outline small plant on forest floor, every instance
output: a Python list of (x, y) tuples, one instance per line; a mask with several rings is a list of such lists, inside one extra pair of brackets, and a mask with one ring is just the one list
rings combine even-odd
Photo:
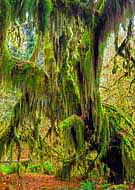
[(54, 166), (49, 162), (47, 162), (49, 161), (45, 162), (42, 164), (43, 172), (43, 173), (47, 174), (51, 174), (54, 170)]
[(102, 189), (106, 189), (109, 188), (109, 184), (107, 183), (103, 183), (102, 185)]
[(0, 167), (0, 173), (7, 174), (7, 175), (10, 174), (14, 173), (18, 170), (17, 169), (15, 165), (5, 165), (1, 164)]
[(94, 184), (92, 182), (88, 181), (84, 182), (82, 182), (81, 185), (80, 190), (95, 190)]
[(82, 181), (81, 186), (79, 190), (91, 190), (102, 189), (100, 190), (108, 189), (109, 188), (109, 184), (105, 182), (101, 184), (97, 185), (99, 184), (96, 185), (94, 182), (86, 181), (87, 182), (83, 182)]
[(41, 163), (43, 164), (30, 164), (28, 168), (28, 172), (29, 171), (33, 173), (40, 173), (41, 172), (45, 174), (49, 174), (53, 173), (54, 169), (54, 167), (50, 162), (46, 161), (46, 162)]
[(33, 173), (37, 173), (41, 172), (41, 165), (39, 164), (32, 164), (30, 163), (28, 167), (28, 171)]

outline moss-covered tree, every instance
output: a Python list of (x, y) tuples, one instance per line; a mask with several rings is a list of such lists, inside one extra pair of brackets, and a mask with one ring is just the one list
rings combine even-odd
[[(117, 32), (120, 23), (129, 18), (132, 18), (135, 10), (135, 2), (128, 0), (112, 0), (84, 1), (76, 0), (72, 1), (68, 0), (33, 0), (32, 2), (28, 0), (0, 0), (0, 65), (1, 79), (2, 83), (10, 83), (10, 85), (21, 90), (22, 96), (15, 106), (13, 116), (6, 132), (1, 133), (1, 150), (10, 147), (11, 142), (16, 142), (20, 153), (20, 146), (21, 136), (17, 138), (16, 131), (20, 126), (25, 125), (27, 119), (33, 125), (38, 133), (37, 126), (43, 112), (50, 120), (53, 130), (57, 122), (73, 114), (81, 115), (85, 123), (88, 127), (86, 132), (87, 140), (93, 148), (98, 150), (98, 158), (104, 160), (109, 152), (113, 140), (117, 139), (118, 129), (115, 128), (124, 125), (132, 126), (132, 122), (119, 113), (119, 111), (109, 106), (103, 106), (101, 102), (99, 90), (100, 75), (102, 67), (103, 55), (106, 45), (106, 41), (111, 32)], [(27, 60), (22, 60), (12, 55), (8, 47), (8, 35), (10, 35), (9, 28), (20, 25), (25, 22), (31, 24), (35, 33), (35, 44), (32, 53)], [(114, 164), (108, 164), (115, 172), (122, 176), (124, 174), (128, 178), (132, 178), (135, 172), (134, 161), (134, 143), (131, 137), (119, 136), (118, 138), (119, 144), (118, 151), (116, 150), (116, 156), (120, 157), (121, 166), (115, 169)], [(76, 128), (73, 120), (73, 126), (71, 125), (72, 117), (66, 120), (66, 124), (73, 128), (67, 133), (74, 131), (76, 138), (74, 138), (75, 146), (79, 148), (77, 140), (81, 141), (78, 133), (82, 131), (79, 124)], [(38, 66), (38, 59), (41, 52), (44, 59), (43, 67)], [(32, 138), (39, 141), (40, 137), (36, 135)], [(128, 166), (125, 164), (128, 159), (130, 163)], [(77, 118), (76, 125), (80, 123)], [(127, 38), (131, 35), (129, 31)], [(110, 154), (113, 155), (113, 148)], [(132, 137), (134, 132), (130, 132)], [(4, 138), (8, 135), (8, 139)], [(127, 151), (129, 153), (125, 156)], [(118, 153), (120, 150), (120, 156)], [(18, 36), (19, 39), (19, 31)]]

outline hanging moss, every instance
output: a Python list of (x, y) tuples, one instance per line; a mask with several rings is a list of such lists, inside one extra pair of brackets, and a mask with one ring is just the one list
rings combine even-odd
[(72, 115), (68, 117), (68, 118), (61, 122), (59, 127), (63, 130), (64, 134), (64, 135), (66, 142), (67, 147), (70, 147), (72, 143), (72, 146), (78, 151), (79, 151), (83, 148), (84, 144), (84, 124), (83, 120), (78, 116), (76, 115)]
[[(13, 149), (15, 145), (19, 145), (20, 147), (20, 145), (17, 133), (15, 131), (15, 127), (12, 126), (8, 127), (10, 126), (5, 126), (5, 128), (2, 132), (1, 130), (0, 137), (0, 142), (1, 140), (0, 147), (0, 159), (2, 159), (4, 155), (9, 155), (11, 161), (12, 161), (13, 155)], [(19, 157), (21, 150), (19, 147), (18, 152), (18, 157), (19, 155), (18, 159), (20, 159), (20, 155)]]
[[(116, 28), (121, 21), (122, 21), (126, 14), (124, 13), (129, 12), (131, 13), (129, 14), (134, 14), (135, 2), (129, 2), (128, 0), (122, 1), (118, 0), (114, 0), (112, 1), (103, 1), (105, 2), (101, 4), (104, 4), (101, 15), (99, 15), (95, 29), (95, 31), (99, 36), (100, 40), (104, 38), (106, 38), (106, 34), (110, 34), (108, 33), (115, 29), (117, 29)], [(108, 11), (109, 8), (109, 13)]]
[(83, 20), (85, 24), (88, 24), (91, 19), (91, 10), (88, 5), (86, 1), (84, 0), (85, 1), (76, 0), (72, 1), (66, 0), (55, 0), (54, 3), (56, 8), (61, 11), (65, 12), (65, 14), (69, 16), (69, 15), (74, 16), (78, 16)]
[(134, 135), (132, 134), (134, 136), (128, 137), (124, 136), (122, 139), (122, 143), (121, 147), (122, 153), (122, 159), (124, 168), (123, 169), (123, 174), (124, 172), (127, 180), (132, 180), (135, 176), (135, 148)]
[(1, 0), (0, 3), (0, 56), (1, 56), (3, 49), (5, 38), (6, 40), (7, 29), (9, 25), (10, 11), (10, 7), (8, 1), (9, 0)]
[(58, 74), (58, 85), (60, 89), (61, 94), (64, 101), (64, 106), (66, 111), (65, 113), (65, 117), (73, 113), (76, 113), (76, 111), (80, 102), (80, 94), (79, 89), (76, 78), (75, 79), (74, 72), (74, 68), (72, 64), (72, 59), (70, 56), (74, 53), (69, 50), (72, 48), (73, 33), (71, 25), (67, 30), (63, 37), (64, 37), (64, 42), (62, 48), (62, 52), (60, 53), (63, 53), (62, 63), (61, 63), (62, 65)]
[[(109, 126), (108, 131), (109, 137), (108, 135), (109, 142), (104, 145), (105, 142), (102, 143), (103, 149), (107, 154), (107, 150), (109, 147), (117, 146), (115, 149), (115, 158), (118, 154), (118, 156), (122, 157), (117, 159), (122, 162), (122, 166), (121, 167), (119, 162), (119, 170), (124, 170), (122, 171), (124, 178), (125, 176), (127, 180), (131, 180), (135, 175), (135, 152), (134, 133), (134, 125), (131, 118), (127, 115), (123, 114), (120, 110), (112, 106), (106, 105), (105, 106), (105, 107), (108, 119), (109, 119)], [(117, 138), (119, 138), (119, 143), (115, 144), (116, 137)], [(104, 129), (101, 130), (102, 134), (103, 134)], [(106, 139), (106, 137), (104, 134), (104, 139)], [(108, 126), (106, 125), (104, 124), (104, 126)], [(104, 148), (106, 147), (106, 149), (105, 150)]]
[(106, 2), (106, 0), (99, 0), (98, 2), (97, 0), (96, 7), (96, 9), (100, 12), (98, 13), (102, 13), (103, 10)]
[(57, 175), (61, 180), (70, 180), (71, 176), (72, 166), (72, 161), (68, 160), (64, 161), (63, 162), (62, 168), (58, 170)]
[(24, 22), (26, 18), (26, 13), (28, 10), (27, 8), (29, 7), (27, 6), (29, 1), (30, 0), (9, 0), (11, 7), (12, 12), (11, 13), (11, 17), (13, 22), (16, 22), (17, 20), (21, 22)]
[(101, 129), (100, 135), (99, 133), (100, 138), (99, 142), (102, 144), (100, 144), (101, 146), (101, 150), (100, 154), (102, 154), (99, 156), (103, 157), (105, 156), (108, 150), (110, 142), (111, 138), (110, 140), (110, 135), (109, 122), (108, 118), (105, 112), (104, 115), (102, 119), (102, 125), (100, 131)]
[(52, 1), (50, 0), (39, 0), (38, 5), (38, 24), (39, 32), (40, 30), (43, 34), (44, 33), (48, 23), (48, 19), (50, 14), (52, 10)]
[(52, 1), (50, 0), (32, 0), (34, 1), (26, 0), (9, 0), (12, 10), (12, 18), (13, 22), (16, 22), (17, 20), (22, 23), (26, 21), (26, 12), (29, 19), (30, 20), (36, 19), (36, 23), (34, 23), (35, 26), (38, 25), (38, 31), (42, 31), (40, 32), (44, 33), (48, 23), (48, 19), (52, 10)]
[(86, 49), (89, 49), (89, 46), (91, 42), (90, 35), (91, 34), (87, 31), (86, 30), (83, 34), (82, 39), (82, 43), (84, 44)]
[[(66, 154), (70, 153), (68, 157), (65, 156), (63, 161), (62, 164), (62, 168), (58, 170), (57, 175), (58, 176), (62, 179), (65, 180), (70, 180), (71, 174), (71, 172), (76, 163), (76, 160), (79, 159), (80, 159), (79, 156), (82, 152), (84, 147), (84, 123), (82, 119), (78, 116), (76, 115), (72, 115), (70, 116), (64, 120), (60, 122), (59, 127), (62, 133), (61, 139), (62, 137), (64, 145), (65, 146), (63, 146), (66, 151)], [(75, 156), (78, 155), (78, 157)]]
[(9, 19), (8, 21), (10, 14), (9, 9), (10, 11), (8, 0), (1, 0), (0, 3), (0, 9), (1, 7), (0, 12), (0, 33), (5, 32), (6, 29), (8, 24)]

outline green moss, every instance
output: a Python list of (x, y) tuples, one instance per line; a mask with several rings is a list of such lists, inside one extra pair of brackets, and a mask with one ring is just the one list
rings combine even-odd
[(69, 161), (63, 161), (63, 163), (62, 168), (58, 170), (57, 175), (60, 179), (65, 180), (70, 180), (72, 168), (72, 163)]
[(79, 90), (77, 84), (76, 85), (75, 81), (71, 75), (67, 75), (65, 79), (64, 78), (65, 93), (66, 97), (67, 95), (68, 101), (71, 101), (72, 103), (79, 102), (80, 98)]
[(11, 150), (16, 143), (17, 142), (16, 140), (16, 136), (14, 132), (14, 130), (12, 126), (8, 127), (10, 126), (5, 126), (5, 129), (1, 132), (0, 137), (0, 143), (1, 141), (0, 146), (0, 161), (6, 153), (7, 155), (9, 151), (10, 153), (10, 159), (12, 160), (13, 153), (12, 150)]
[[(112, 106), (106, 105), (106, 110), (108, 117), (109, 121), (109, 125), (110, 137), (112, 138), (117, 135), (121, 141), (121, 143), (119, 149), (121, 151), (123, 167), (123, 174), (126, 178), (127, 180), (131, 180), (135, 175), (135, 151), (134, 132), (134, 125), (132, 121), (132, 117), (131, 119), (130, 116), (126, 115), (123, 114), (123, 112), (116, 108)], [(104, 137), (106, 140), (105, 136)], [(109, 145), (109, 140), (108, 143)], [(107, 126), (106, 124), (105, 126)]]
[(90, 38), (90, 33), (87, 31), (85, 31), (82, 37), (82, 43), (85, 44), (86, 48), (90, 49), (89, 48), (90, 42), (91, 39)]
[(9, 25), (10, 11), (10, 7), (8, 1), (9, 0), (1, 0), (0, 3), (0, 52), (4, 51), (3, 50), (4, 42), (6, 38), (7, 30)]
[(27, 9), (27, 5), (28, 1), (27, 0), (21, 1), (23, 0), (9, 0), (11, 7), (11, 11), (12, 9), (11, 15), (12, 21), (18, 20), (22, 22), (26, 20), (25, 19)]
[[(92, 67), (90, 62), (91, 56), (91, 55), (90, 51), (87, 51), (85, 57), (83, 67), (83, 71), (85, 78), (86, 81), (87, 79), (90, 83), (90, 76), (91, 70), (92, 68), (90, 67)], [(91, 80), (91, 82), (92, 82), (92, 81)]]
[(38, 26), (39, 32), (40, 30), (43, 34), (44, 33), (48, 23), (48, 19), (50, 14), (52, 10), (52, 1), (50, 0), (39, 0), (38, 5)]
[(0, 3), (0, 33), (5, 32), (6, 29), (9, 23), (8, 24), (10, 15), (10, 10), (8, 0), (1, 0)]
[[(65, 108), (65, 116), (69, 116), (68, 115), (76, 112), (78, 104), (80, 103), (80, 96), (79, 87), (75, 78), (73, 74), (73, 69), (72, 65), (69, 65), (68, 59), (67, 62), (63, 64), (59, 73), (58, 74), (58, 83), (61, 95), (62, 95), (62, 99), (64, 100), (64, 105), (63, 105)], [(67, 60), (67, 57), (66, 58)]]
[(100, 156), (101, 158), (105, 156), (108, 150), (111, 138), (110, 137), (111, 134), (110, 133), (109, 119), (107, 113), (105, 111), (105, 109), (102, 115), (102, 123), (98, 126), (100, 126), (99, 129), (98, 133), (99, 131), (98, 137), (99, 135), (99, 141), (101, 149), (100, 152)]
[(132, 180), (134, 178), (135, 174), (135, 144), (132, 138), (128, 137), (124, 136), (126, 137), (123, 137), (122, 142), (122, 147), (121, 145), (122, 153), (122, 159), (124, 167), (124, 171), (127, 179), (130, 180)]
[(66, 119), (64, 121), (60, 122), (60, 127), (63, 131), (64, 132), (64, 136), (66, 144), (67, 147), (71, 147), (71, 145), (78, 151), (79, 151), (83, 148), (84, 144), (84, 124), (83, 120), (78, 116), (76, 115), (72, 115), (70, 116)]
[(32, 19), (35, 18), (38, 26), (38, 30), (44, 33), (48, 23), (48, 19), (50, 14), (52, 10), (53, 5), (51, 0), (38, 0), (40, 1), (34, 0), (33, 1), (27, 0), (23, 0), (25, 1), (19, 0), (9, 0), (10, 4), (12, 8), (12, 20), (14, 21), (19, 20), (19, 22), (24, 22), (26, 19), (26, 13), (28, 13), (28, 17)]
[(106, 2), (106, 0), (99, 0), (96, 5), (96, 8), (101, 14), (103, 10)]
[(60, 128), (66, 129), (64, 128), (70, 128), (75, 125), (78, 126), (84, 126), (84, 122), (83, 121), (79, 116), (75, 115), (72, 115), (60, 123)]

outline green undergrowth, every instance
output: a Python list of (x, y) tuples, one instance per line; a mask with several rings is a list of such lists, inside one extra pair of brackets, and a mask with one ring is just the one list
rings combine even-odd
[(95, 190), (94, 185), (92, 182), (88, 181), (84, 182), (82, 182), (81, 185), (80, 190)]
[(41, 172), (45, 174), (53, 174), (55, 170), (55, 168), (50, 162), (46, 161), (47, 162), (44, 162), (40, 164), (29, 164), (28, 169), (29, 172), (36, 173), (40, 173)]
[[(134, 123), (130, 117), (129, 115), (125, 115), (122, 111), (115, 107), (110, 105), (104, 105), (105, 112), (104, 113), (104, 117), (102, 123), (103, 127), (101, 130), (100, 136), (101, 148), (101, 157), (105, 155), (106, 155), (106, 153), (112, 140), (116, 137), (116, 134), (119, 137), (120, 141), (119, 150), (121, 151), (123, 167), (123, 173), (127, 180), (129, 180), (129, 181), (133, 179), (135, 175), (135, 150), (134, 133), (135, 135), (134, 128)], [(103, 138), (103, 142), (102, 140)]]
[(80, 183), (80, 187), (79, 190), (116, 190), (114, 189), (119, 190), (129, 190), (130, 188), (130, 184), (122, 184), (116, 185), (105, 183), (107, 182), (98, 183), (98, 178), (96, 182), (89, 181), (85, 181)]
[(11, 164), (0, 164), (0, 173), (2, 173), (8, 175), (14, 173), (22, 173), (26, 172), (31, 173), (39, 173), (48, 174), (46, 175), (54, 174), (55, 170), (55, 167), (48, 161), (41, 163), (36, 164), (32, 163), (30, 163), (25, 161), (23, 162), (19, 162)]
[(98, 189), (102, 190), (106, 189), (107, 190), (108, 189), (109, 190), (110, 184), (109, 184), (105, 182), (100, 183), (102, 184), (98, 184), (98, 179), (97, 182), (87, 181), (82, 182), (81, 181), (80, 188), (79, 190), (94, 190)]
[(0, 164), (0, 173), (7, 174), (7, 175), (10, 174), (18, 172), (17, 171), (17, 166), (15, 164), (7, 165)]

